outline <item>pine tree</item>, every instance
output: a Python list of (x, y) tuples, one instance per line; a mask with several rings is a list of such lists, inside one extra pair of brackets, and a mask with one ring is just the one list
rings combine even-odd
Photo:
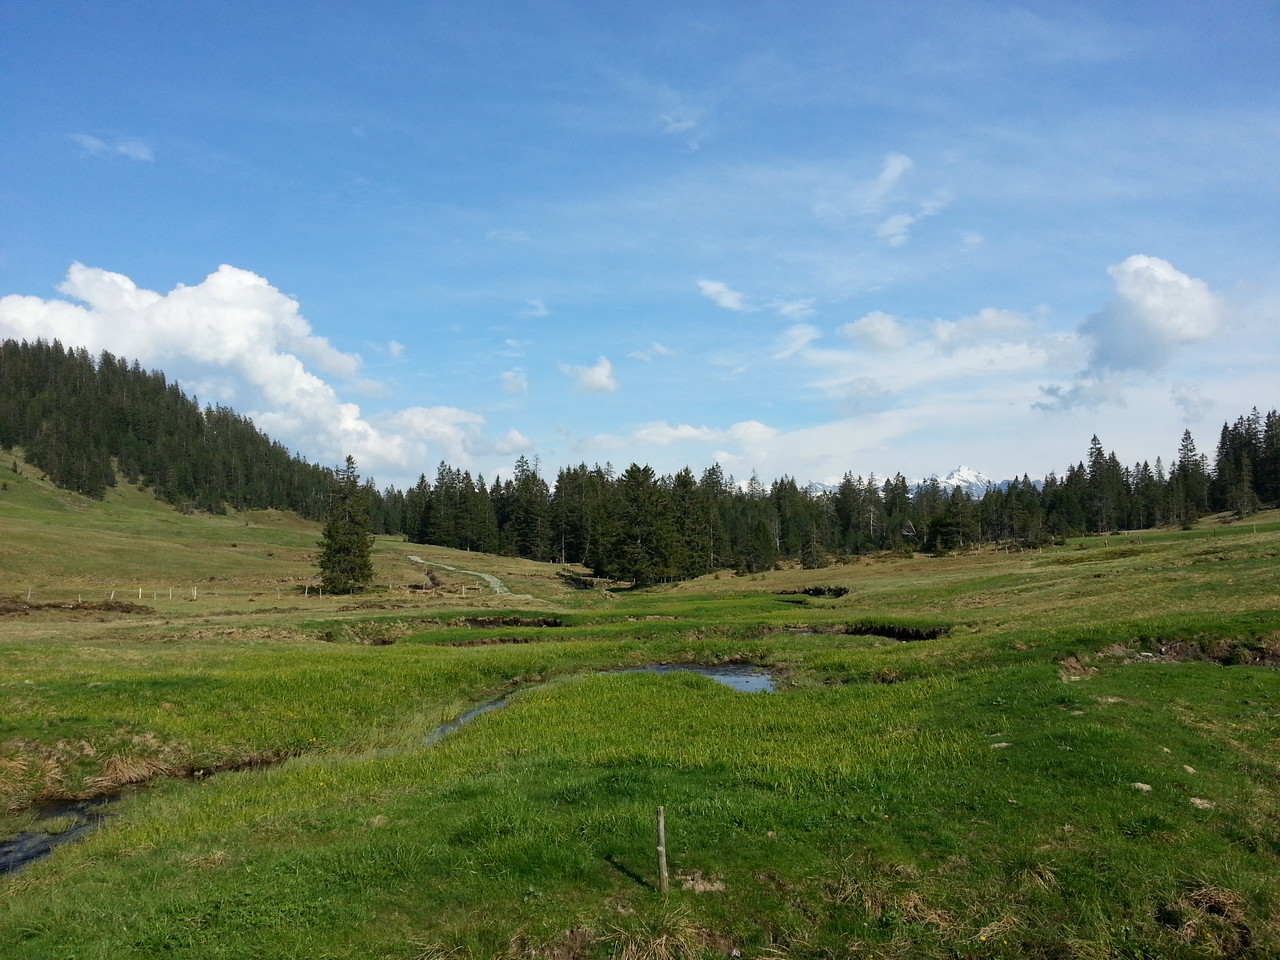
[(344, 466), (335, 472), (328, 515), (322, 532), (321, 553), (318, 561), (323, 589), (335, 593), (350, 593), (368, 586), (373, 578), (371, 525), (366, 491), (361, 485), (354, 458), (348, 454)]

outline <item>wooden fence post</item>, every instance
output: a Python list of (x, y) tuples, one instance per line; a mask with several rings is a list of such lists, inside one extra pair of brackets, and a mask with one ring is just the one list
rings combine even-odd
[(666, 856), (665, 818), (664, 807), (658, 806), (657, 811), (657, 839), (658, 877), (659, 891), (665, 896), (668, 892), (668, 870)]

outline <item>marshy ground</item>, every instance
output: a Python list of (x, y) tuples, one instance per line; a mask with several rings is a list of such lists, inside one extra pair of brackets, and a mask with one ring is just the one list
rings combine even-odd
[[(0, 880), (0, 953), (7, 957), (561, 957), (1270, 957), (1280, 954), (1280, 524), (1276, 520), (1074, 541), (1042, 551), (859, 559), (844, 565), (739, 577), (727, 573), (643, 592), (573, 590), (548, 566), (384, 540), (376, 545), (381, 589), (352, 599), (313, 595), (315, 529), (285, 516), (181, 517), (126, 489), (96, 505), (28, 482), (1, 503), (0, 569), (11, 588), (0, 619), (0, 789), (5, 839), (34, 828), (40, 801), (99, 796), (138, 782), (103, 828)], [(743, 694), (699, 674), (621, 672), (647, 663), (763, 664), (778, 692)], [(672, 891), (656, 892), (654, 810), (665, 807)], [(430, 743), (438, 725), (501, 697), (507, 704)], [(509, 595), (473, 574), (499, 578)], [(126, 600), (140, 609), (93, 607)]]

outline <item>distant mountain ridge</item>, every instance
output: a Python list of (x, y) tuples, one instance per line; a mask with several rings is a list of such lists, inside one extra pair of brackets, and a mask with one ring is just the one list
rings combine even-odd
[[(948, 492), (959, 487), (975, 498), (981, 498), (991, 486), (999, 490), (1005, 490), (1019, 478), (996, 481), (977, 470), (964, 465), (959, 465), (948, 472), (946, 476), (940, 477), (935, 473), (925, 478), (907, 480), (908, 486), (913, 493), (923, 487), (931, 480), (936, 480), (939, 486)], [(839, 489), (839, 485), (824, 484), (819, 482), (810, 482), (804, 489), (811, 494), (833, 493)], [(1043, 488), (1043, 480), (1033, 480), (1033, 485), (1038, 490)]]

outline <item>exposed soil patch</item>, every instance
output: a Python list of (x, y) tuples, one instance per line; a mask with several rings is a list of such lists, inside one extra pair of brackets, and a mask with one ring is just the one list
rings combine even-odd
[(474, 617), (456, 618), (449, 622), (449, 626), (458, 627), (483, 628), (510, 627), (564, 627), (563, 621), (556, 618), (537, 617), (531, 618), (509, 616), (507, 617)]
[(499, 645), (524, 644), (538, 642), (545, 642), (551, 638), (535, 636), (508, 636), (504, 637), (488, 637), (476, 638), (463, 641), (441, 642), (440, 646), (461, 647), (469, 647)]
[(912, 642), (936, 639), (947, 635), (951, 628), (946, 626), (932, 627), (915, 627), (902, 625), (864, 622), (863, 623), (829, 624), (811, 625), (787, 628), (791, 632), (832, 635), (873, 636), (905, 642)]
[(811, 587), (782, 590), (776, 593), (780, 596), (803, 595), (811, 597), (822, 597), (839, 598), (849, 594), (849, 588), (842, 586), (811, 586)]
[(94, 613), (115, 613), (145, 615), (154, 615), (158, 612), (150, 607), (126, 601), (109, 600), (84, 602), (80, 601), (39, 603), (13, 598), (0, 599), (0, 615), (25, 615), (39, 611), (56, 611)]
[(1123, 662), (1160, 662), (1165, 663), (1198, 662), (1217, 663), (1226, 666), (1242, 665), (1280, 668), (1280, 633), (1250, 638), (1228, 638), (1201, 636), (1172, 640), (1143, 637), (1137, 637), (1123, 644), (1116, 644), (1101, 651), (1099, 655), (1119, 658)]
[(1190, 945), (1212, 940), (1217, 955), (1223, 957), (1258, 956), (1253, 950), (1253, 933), (1245, 919), (1245, 904), (1243, 898), (1231, 890), (1210, 886), (1192, 888), (1157, 912), (1156, 921)]

